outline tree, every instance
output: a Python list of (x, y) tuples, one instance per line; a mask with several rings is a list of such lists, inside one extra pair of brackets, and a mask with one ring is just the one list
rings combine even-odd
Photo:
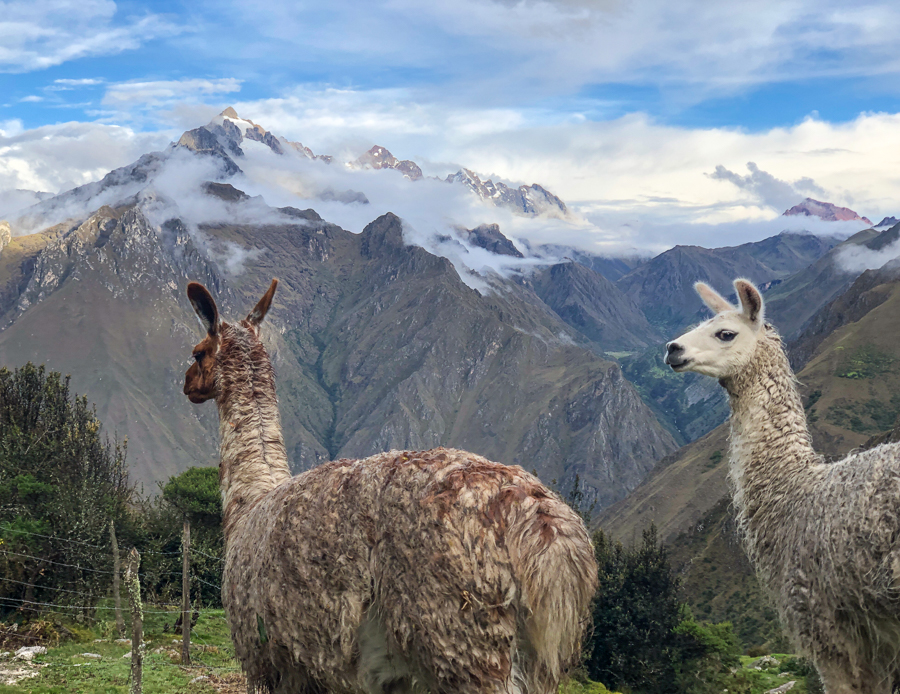
[(680, 621), (680, 607), (677, 597), (678, 583), (669, 563), (665, 548), (658, 540), (655, 527), (651, 526), (643, 535), (641, 545), (629, 550), (620, 543), (614, 543), (600, 530), (594, 536), (595, 551), (598, 564), (600, 585), (593, 609), (593, 633), (586, 665), (589, 676), (613, 689), (625, 687), (650, 693), (676, 692), (676, 663), (679, 656), (676, 629)]
[(70, 396), (69, 378), (30, 363), (17, 370), (0, 369), (0, 577), (0, 613), (19, 609), (26, 611), (40, 609), (28, 603), (38, 602), (63, 604), (89, 611), (109, 586), (111, 567), (109, 521), (126, 531), (131, 521), (128, 506), (132, 497), (125, 466), (126, 445), (112, 444), (101, 436), (101, 424), (84, 397)]
[(222, 519), (222, 507), (217, 468), (204, 467), (206, 468), (192, 467), (179, 475), (171, 477), (162, 489), (164, 500), (189, 518), (193, 526), (220, 527)]
[[(165, 507), (170, 508), (168, 523), (180, 534), (181, 520), (186, 517), (191, 522), (191, 556), (192, 592), (200, 595), (204, 604), (221, 604), (221, 579), (224, 556), (224, 539), (222, 529), (222, 507), (217, 468), (205, 467), (192, 467), (172, 478), (162, 487), (163, 508), (159, 509), (165, 515)], [(167, 582), (177, 574), (177, 570), (173, 565), (173, 570), (161, 574), (162, 581)]]

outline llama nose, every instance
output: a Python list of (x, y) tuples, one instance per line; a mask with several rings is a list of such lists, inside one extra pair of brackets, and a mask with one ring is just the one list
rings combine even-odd
[(684, 348), (676, 342), (673, 341), (666, 344), (666, 354), (664, 358), (664, 363), (674, 367), (681, 366), (684, 362), (680, 355), (684, 352)]

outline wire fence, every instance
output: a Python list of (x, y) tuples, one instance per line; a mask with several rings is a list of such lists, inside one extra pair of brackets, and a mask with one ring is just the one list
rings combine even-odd
[[(46, 591), (59, 597), (71, 596), (76, 603), (80, 597), (85, 604), (70, 604), (25, 598), (0, 596), (0, 609), (6, 608), (11, 611), (32, 613), (36, 616), (53, 615), (83, 622), (85, 618), (92, 620), (97, 613), (108, 614), (118, 610), (113, 606), (96, 604), (103, 596), (97, 592), (58, 587), (0, 576), (0, 582), (24, 587), (29, 591)], [(241, 672), (240, 665), (215, 665), (203, 663), (201, 654), (215, 649), (226, 658), (235, 659), (233, 650), (224, 646), (212, 646), (199, 636), (192, 624), (190, 634), (200, 648), (191, 665), (183, 665), (152, 658), (145, 661), (145, 667), (152, 670), (163, 668), (179, 668), (186, 671)], [(0, 547), (0, 555), (38, 562), (40, 566), (55, 566), (93, 574), (113, 576), (116, 571), (57, 561)], [(96, 544), (74, 538), (31, 532), (0, 524), (0, 533), (32, 536), (63, 545), (71, 544), (112, 553), (112, 544)], [(27, 628), (20, 630), (17, 625), (7, 629), (8, 624), (0, 623), (0, 641), (23, 642), (52, 647), (59, 641), (45, 635), (28, 633)], [(176, 617), (181, 613), (182, 604), (170, 602), (147, 602), (149, 609), (140, 610), (142, 615), (164, 615)], [(191, 608), (184, 617), (189, 621), (194, 613), (206, 620), (226, 620), (219, 608)], [(42, 668), (90, 668), (98, 664), (93, 662), (77, 663), (40, 663)], [(183, 576), (180, 571), (158, 571), (149, 573), (138, 573), (139, 578), (157, 582), (161, 576)], [(190, 554), (221, 563), (225, 560), (192, 546)], [(221, 591), (221, 586), (192, 573), (190, 581)], [(183, 555), (182, 551), (167, 552), (145, 549), (140, 554), (169, 557)], [(173, 650), (170, 646), (165, 651), (168, 655)], [(122, 613), (127, 614), (129, 610), (122, 608)]]

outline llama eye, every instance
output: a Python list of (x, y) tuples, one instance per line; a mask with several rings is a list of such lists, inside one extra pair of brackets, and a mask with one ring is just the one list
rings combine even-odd
[(736, 332), (728, 330), (719, 330), (715, 335), (715, 337), (724, 342), (729, 342), (733, 340), (737, 336)]
[(203, 352), (197, 352), (192, 355), (193, 358), (196, 362), (200, 362), (203, 356)]

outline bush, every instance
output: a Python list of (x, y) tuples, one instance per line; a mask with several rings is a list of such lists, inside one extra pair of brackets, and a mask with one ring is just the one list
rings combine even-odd
[(658, 541), (655, 526), (643, 532), (642, 545), (628, 550), (620, 543), (611, 543), (601, 530), (595, 534), (594, 541), (599, 570), (600, 587), (593, 611), (593, 633), (586, 662), (587, 672), (591, 678), (616, 688), (627, 688), (650, 692), (674, 692), (678, 639), (674, 631), (680, 620), (680, 608), (677, 596), (678, 583), (668, 561), (666, 550)]
[(84, 397), (70, 396), (69, 378), (30, 363), (18, 370), (0, 369), (0, 578), (0, 614), (20, 609), (30, 618), (40, 608), (26, 606), (34, 602), (63, 604), (80, 616), (89, 616), (97, 601), (109, 589), (111, 565), (110, 520), (127, 535), (134, 522), (128, 508), (133, 496), (125, 468), (125, 445), (113, 444), (101, 437), (101, 424)]

